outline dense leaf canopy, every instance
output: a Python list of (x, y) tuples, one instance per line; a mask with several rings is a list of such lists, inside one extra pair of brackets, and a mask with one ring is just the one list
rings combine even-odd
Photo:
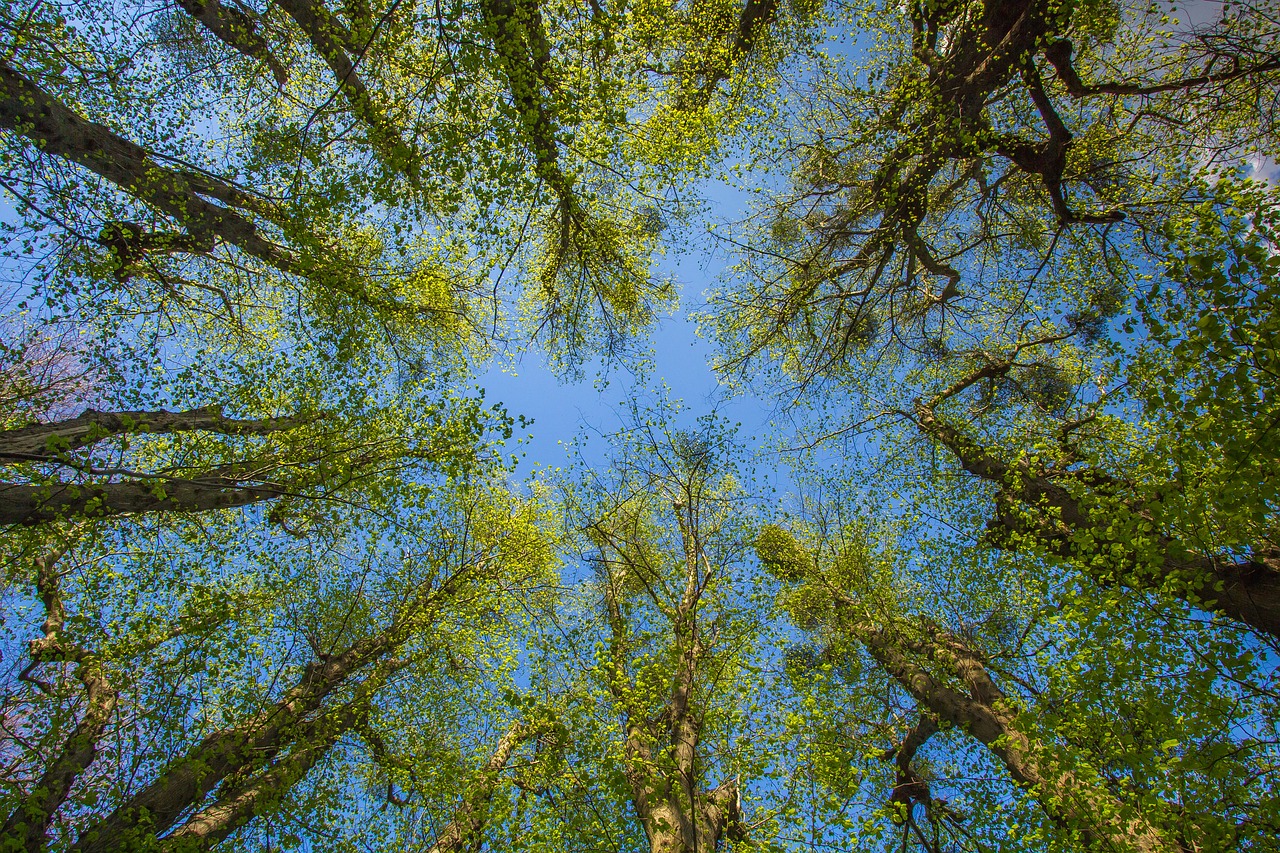
[[(0, 851), (362, 850), (477, 851), (1198, 851), (1280, 850), (1280, 194), (1273, 182), (1279, 157), (1280, 17), (1271, 3), (1103, 0), (553, 0), (29, 0), (0, 8)], [(567, 468), (519, 466), (524, 412), (484, 397), (483, 370), (523, 354), (556, 374), (566, 404), (594, 368), (630, 376), (617, 420), (577, 441)], [(713, 347), (718, 386), (771, 412), (769, 434), (750, 438), (721, 415), (672, 401), (652, 369), (665, 316), (683, 310)], [(675, 251), (724, 268), (712, 281), (680, 281), (663, 255)]]

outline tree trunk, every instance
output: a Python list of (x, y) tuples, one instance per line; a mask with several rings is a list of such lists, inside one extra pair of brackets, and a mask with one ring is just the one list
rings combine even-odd
[[(1114, 576), (1099, 570), (1077, 544), (1078, 534), (1088, 531), (1095, 540), (1094, 553), (1104, 553), (1112, 543), (1128, 549), (1129, 541), (1116, 541), (1108, 529), (1111, 519), (1098, 520), (1066, 486), (1023, 464), (1016, 467), (984, 449), (937, 416), (932, 406), (918, 406), (914, 419), (920, 429), (951, 452), (966, 471), (1001, 488), (994, 525), (1006, 532), (1031, 537), (1044, 545), (1048, 551), (1066, 559), (1075, 559), (1102, 584), (1118, 580), (1130, 588), (1169, 592), (1196, 606), (1221, 614), (1271, 636), (1280, 638), (1280, 561), (1264, 557), (1242, 562), (1192, 554), (1169, 536), (1156, 536), (1161, 560), (1152, 567), (1115, 565)], [(1044, 520), (1031, 525), (1008, 502), (1038, 513)], [(1073, 471), (1063, 474), (1083, 484), (1090, 472)], [(1150, 518), (1144, 510), (1131, 510), (1135, 517)], [(1094, 475), (1094, 480), (1105, 481), (1105, 475)]]
[(119, 136), (103, 125), (87, 121), (19, 73), (5, 61), (0, 59), (0, 125), (28, 138), (44, 153), (67, 159), (106, 179), (126, 194), (149, 204), (182, 224), (193, 238), (204, 239), (217, 238), (227, 242), (285, 273), (299, 273), (300, 265), (280, 247), (264, 238), (253, 223), (235, 210), (210, 203), (202, 195), (225, 199), (238, 198), (243, 194), (210, 178), (180, 172), (158, 165), (146, 149)]
[[(919, 640), (905, 640), (888, 629), (857, 622), (852, 629), (874, 658), (929, 713), (977, 738), (1004, 764), (1014, 782), (1036, 798), (1048, 816), (1067, 831), (1078, 836), (1088, 850), (1142, 853), (1185, 853), (1184, 848), (1142, 814), (1113, 797), (1100, 780), (1073, 769), (1057, 753), (1055, 745), (1033, 741), (1023, 732), (1018, 708), (994, 683), (980, 657), (959, 638), (926, 624)], [(911, 652), (938, 663), (968, 687), (968, 697), (948, 686), (914, 661)]]
[(314, 421), (314, 417), (297, 416), (242, 420), (224, 417), (221, 406), (215, 405), (177, 412), (161, 410), (143, 411), (100, 412), (89, 409), (77, 417), (53, 423), (36, 423), (23, 427), (0, 431), (0, 461), (56, 460), (68, 451), (85, 447), (111, 436), (125, 434), (168, 434), (193, 431), (203, 431), (235, 436), (242, 435), (261, 435), (286, 431)]

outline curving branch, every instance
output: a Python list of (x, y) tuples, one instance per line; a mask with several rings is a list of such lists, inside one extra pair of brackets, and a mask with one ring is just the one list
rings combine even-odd
[(916, 753), (939, 729), (937, 718), (928, 712), (921, 712), (916, 723), (909, 731), (900, 746), (887, 752), (884, 757), (888, 760), (893, 760), (896, 768), (895, 784), (889, 802), (900, 804), (909, 813), (913, 803), (931, 804), (932, 800), (928, 782), (917, 773), (912, 766)]
[(747, 0), (740, 13), (727, 60), (713, 69), (707, 76), (689, 105), (703, 107), (721, 83), (728, 79), (733, 68), (755, 52), (768, 29), (777, 18), (778, 0)]
[(46, 835), (57, 811), (67, 799), (74, 784), (97, 755), (98, 747), (119, 698), (110, 680), (104, 663), (93, 653), (69, 640), (64, 633), (66, 614), (56, 566), (67, 550), (64, 546), (36, 560), (36, 586), (46, 614), (40, 637), (30, 642), (31, 665), (24, 671), (23, 677), (40, 664), (54, 662), (73, 662), (85, 696), (85, 710), (61, 748), (51, 759), (29, 793), (7, 818), (0, 830), (0, 845), (7, 849), (20, 849), (36, 853), (46, 848)]

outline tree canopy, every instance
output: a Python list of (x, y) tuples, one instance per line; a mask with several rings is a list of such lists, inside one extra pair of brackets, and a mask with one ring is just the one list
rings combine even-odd
[[(1276, 107), (1280, 99), (1280, 18), (1269, 3), (1102, 0), (660, 0), (533, 3), (528, 0), (30, 0), (0, 8), (0, 851), (739, 851), (1263, 851), (1280, 849), (1280, 282)], [(620, 412), (565, 439), (572, 458), (520, 460), (530, 422), (520, 400), (486, 400), (485, 369), (523, 357), (561, 380), (555, 405), (570, 407), (589, 372), (626, 377)], [(680, 311), (712, 346), (716, 402), (673, 401), (653, 369), (666, 317)], [(753, 437), (719, 407), (746, 400), (770, 423)], [(669, 252), (720, 270), (703, 281), (675, 274)]]

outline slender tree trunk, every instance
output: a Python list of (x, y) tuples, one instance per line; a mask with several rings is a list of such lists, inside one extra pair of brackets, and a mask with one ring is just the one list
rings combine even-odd
[(517, 723), (510, 728), (499, 741), (494, 751), (468, 789), (464, 790), (462, 798), (451, 822), (439, 835), (427, 853), (462, 853), (469, 850), (479, 850), (483, 840), (483, 831), (488, 819), (488, 809), (496, 789), (500, 773), (507, 765), (515, 749), (523, 742), (545, 733), (546, 727)]

